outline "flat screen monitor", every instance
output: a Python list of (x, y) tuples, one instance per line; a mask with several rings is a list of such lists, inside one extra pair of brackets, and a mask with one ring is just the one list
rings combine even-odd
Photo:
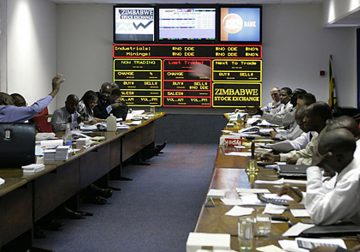
[(115, 43), (131, 41), (133, 42), (138, 41), (154, 41), (154, 15), (155, 11), (154, 7), (126, 7), (114, 6), (114, 41)]
[(188, 7), (180, 8), (164, 8), (160, 7), (159, 10), (159, 40), (162, 41), (214, 41), (216, 38), (216, 7), (202, 8), (186, 8)]
[(232, 42), (261, 43), (261, 7), (220, 7), (220, 42)]

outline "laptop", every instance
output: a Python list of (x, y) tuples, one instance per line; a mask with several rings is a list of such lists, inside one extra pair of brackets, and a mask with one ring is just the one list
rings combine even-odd
[(278, 172), (279, 176), (284, 177), (306, 177), (306, 171), (308, 167), (311, 167), (308, 165), (291, 165), (288, 164), (284, 165), (279, 165), (279, 169)]
[(112, 110), (111, 113), (113, 113), (114, 116), (118, 118), (122, 118), (123, 121), (125, 121), (128, 113), (128, 106), (124, 105), (122, 106), (121, 106)]
[(21, 166), (30, 164), (35, 162), (35, 125), (31, 124), (23, 123), (0, 123), (0, 168), (21, 168)]

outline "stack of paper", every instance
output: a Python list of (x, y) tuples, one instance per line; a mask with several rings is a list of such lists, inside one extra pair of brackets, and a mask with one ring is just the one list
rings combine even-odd
[(90, 138), (80, 138), (78, 139), (77, 139), (76, 143), (76, 147), (79, 148), (86, 148), (90, 145), (91, 141)]
[(117, 125), (117, 129), (128, 129), (131, 127), (129, 125), (122, 123), (118, 122)]
[(44, 164), (50, 164), (54, 163), (55, 159), (56, 149), (48, 149), (43, 151), (44, 159)]
[(40, 172), (38, 171), (44, 170), (44, 164), (32, 164), (28, 165), (22, 166), (23, 172), (23, 174), (27, 175), (28, 174), (34, 174), (36, 172)]
[(59, 146), (56, 148), (55, 159), (56, 160), (67, 160), (69, 157), (70, 150), (70, 146)]
[(59, 146), (55, 149), (48, 149), (43, 151), (44, 155), (44, 164), (56, 164), (58, 160), (59, 161), (66, 160), (70, 157), (70, 146)]
[(197, 233), (191, 232), (188, 237), (186, 244), (186, 251), (189, 252), (195, 252), (205, 247), (212, 247), (213, 250), (219, 249), (222, 250), (230, 250), (230, 234), (226, 234), (204, 233)]

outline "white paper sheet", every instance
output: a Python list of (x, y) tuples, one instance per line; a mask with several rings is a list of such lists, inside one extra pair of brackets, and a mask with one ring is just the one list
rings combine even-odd
[(118, 122), (116, 125), (117, 129), (128, 129), (131, 127), (129, 125), (122, 123)]
[(264, 188), (236, 188), (236, 191), (239, 193), (251, 193), (255, 194), (260, 193), (270, 193), (270, 191), (268, 189)]
[(96, 131), (97, 129), (97, 124), (90, 125), (88, 124), (80, 124), (80, 130), (85, 131)]
[(225, 153), (226, 156), (236, 156), (247, 157), (251, 157), (251, 152), (228, 152), (230, 153)]
[(255, 184), (267, 184), (280, 185), (286, 183), (293, 184), (306, 185), (306, 180), (295, 180), (280, 178), (282, 179), (270, 181), (266, 180), (257, 180), (256, 179)]
[(226, 189), (210, 189), (208, 192), (207, 196), (210, 197), (225, 197), (225, 195), (228, 190)]
[(254, 210), (254, 208), (246, 208), (238, 206), (234, 206), (231, 210), (225, 213), (225, 215), (232, 216), (239, 216), (250, 215)]
[(288, 208), (285, 206), (275, 205), (270, 203), (268, 205), (267, 203), (263, 212), (265, 215), (265, 213), (272, 214), (281, 214)]
[(271, 127), (278, 127), (279, 125), (274, 124), (267, 122), (269, 121), (263, 120), (261, 122), (257, 124), (258, 126)]
[(284, 250), (274, 245), (267, 245), (269, 246), (265, 246), (256, 248), (257, 251), (266, 252), (285, 252)]
[(282, 249), (289, 252), (308, 252), (308, 250), (304, 249), (298, 247), (297, 242), (294, 240), (279, 240), (278, 242)]
[(5, 180), (4, 179), (0, 177), (0, 185), (4, 184), (5, 182)]
[(132, 110), (130, 114), (129, 112), (127, 115), (126, 120), (132, 120), (134, 117), (135, 115), (135, 117), (140, 115), (144, 113), (146, 111), (144, 110)]
[(293, 236), (297, 236), (302, 232), (307, 229), (312, 227), (316, 225), (313, 224), (305, 224), (300, 222), (291, 227), (285, 232), (281, 235), (290, 237)]
[(230, 199), (222, 198), (221, 201), (226, 205), (236, 206), (237, 205), (242, 205), (242, 203), (243, 203), (241, 199)]
[(240, 199), (242, 200), (242, 204), (240, 205), (264, 205), (264, 203), (259, 200), (256, 194), (251, 194), (247, 193), (245, 194), (241, 194)]
[(59, 140), (44, 140), (40, 142), (40, 146), (43, 148), (56, 148), (58, 146), (62, 146), (63, 144), (63, 140), (61, 139), (57, 139)]
[(290, 211), (294, 217), (298, 218), (301, 217), (310, 217), (310, 216), (306, 209), (290, 209)]
[(267, 194), (264, 194), (264, 197), (269, 198), (282, 199), (286, 200), (293, 201), (293, 198), (289, 197), (291, 196), (285, 195), (279, 196), (279, 195), (271, 193)]
[(132, 126), (137, 126), (141, 124), (143, 122), (139, 121), (133, 121), (126, 123), (127, 125)]

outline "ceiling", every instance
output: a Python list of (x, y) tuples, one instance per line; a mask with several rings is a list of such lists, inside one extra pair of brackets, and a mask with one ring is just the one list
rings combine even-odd
[[(313, 3), (320, 3), (324, 0), (185, 0), (187, 1), (181, 0), (173, 0), (169, 2), (169, 0), (132, 0), (131, 3), (161, 3), (165, 4), (174, 3), (226, 3), (249, 4), (297, 4), (302, 3), (306, 4)], [(57, 3), (99, 3), (97, 4), (104, 3), (114, 4), (119, 3), (129, 3), (129, 0), (50, 0)]]
[[(171, 0), (173, 1), (165, 0), (112, 0), (48, 0), (61, 4), (86, 4), (90, 3), (97, 4), (107, 4), (132, 3), (150, 3), (167, 4), (171, 3), (178, 4), (190, 3), (209, 4), (217, 3), (228, 4), (320, 4), (326, 0)], [(332, 24), (328, 27), (335, 26), (343, 26), (347, 27), (352, 26), (360, 26), (360, 11), (357, 11), (352, 14), (346, 16)]]

